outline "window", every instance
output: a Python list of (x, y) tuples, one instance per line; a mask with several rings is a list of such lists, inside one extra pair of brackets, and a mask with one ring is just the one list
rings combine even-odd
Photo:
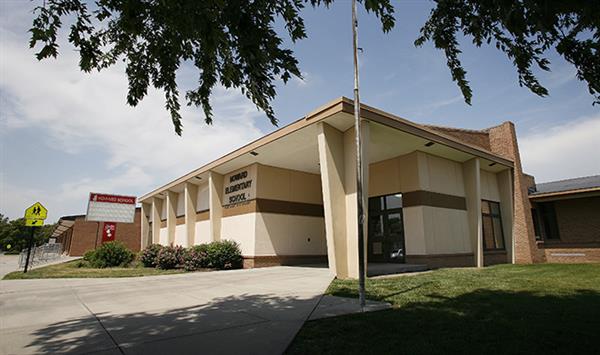
[(545, 202), (539, 204), (539, 208), (543, 227), (544, 231), (544, 239), (553, 239), (555, 240), (560, 239), (558, 225), (556, 216), (555, 207), (553, 202)]
[(483, 236), (483, 244), (485, 250), (503, 250), (505, 249), (499, 203), (497, 202), (482, 200), (481, 206), (482, 212)]
[(532, 218), (534, 229), (535, 239), (538, 240), (542, 240), (541, 230), (539, 221), (538, 214), (537, 210), (534, 208), (531, 209)]
[(402, 193), (388, 195), (369, 198), (368, 256), (370, 261), (389, 262), (404, 262), (404, 233), (402, 211)]

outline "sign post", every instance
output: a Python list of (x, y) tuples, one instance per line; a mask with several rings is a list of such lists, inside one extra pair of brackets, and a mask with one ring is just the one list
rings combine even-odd
[(27, 256), (25, 265), (24, 269), (24, 273), (27, 273), (29, 266), (30, 259), (31, 255), (31, 250), (33, 245), (34, 239), (35, 227), (44, 225), (44, 221), (47, 217), (47, 210), (40, 202), (36, 202), (36, 203), (25, 210), (25, 217), (26, 223), (24, 224), (28, 227), (31, 227), (31, 232), (29, 238)]

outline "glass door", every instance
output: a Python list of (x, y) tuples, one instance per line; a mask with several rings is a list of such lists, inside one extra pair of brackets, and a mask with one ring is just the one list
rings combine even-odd
[(403, 226), (402, 205), (402, 193), (388, 195), (369, 198), (368, 256), (368, 262), (394, 262), (403, 263), (405, 259), (404, 230)]

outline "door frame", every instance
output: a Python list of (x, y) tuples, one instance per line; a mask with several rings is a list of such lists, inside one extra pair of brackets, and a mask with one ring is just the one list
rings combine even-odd
[[(367, 253), (367, 261), (370, 262), (395, 263), (404, 263), (406, 256), (404, 218), (403, 213), (402, 192), (395, 192), (397, 193), (383, 194), (385, 195), (372, 196), (368, 198), (368, 218)], [(401, 228), (400, 238), (398, 240), (401, 245), (401, 255), (397, 258), (392, 258), (390, 254), (393, 252), (385, 247), (386, 238), (390, 238), (389, 230), (390, 226), (388, 216), (397, 212), (400, 216)], [(372, 226), (372, 216), (382, 216), (383, 230), (383, 237), (373, 237), (374, 228)], [(401, 196), (401, 206), (387, 209), (387, 200), (385, 197), (399, 195)], [(371, 200), (376, 198), (381, 199), (383, 207), (374, 214), (371, 208)], [(373, 254), (373, 239), (381, 239), (382, 254)]]

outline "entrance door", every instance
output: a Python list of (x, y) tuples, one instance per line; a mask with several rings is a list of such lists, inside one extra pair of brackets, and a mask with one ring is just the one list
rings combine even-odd
[(402, 193), (369, 198), (369, 216), (368, 239), (368, 262), (392, 262), (403, 263), (405, 259), (405, 248), (402, 209)]

